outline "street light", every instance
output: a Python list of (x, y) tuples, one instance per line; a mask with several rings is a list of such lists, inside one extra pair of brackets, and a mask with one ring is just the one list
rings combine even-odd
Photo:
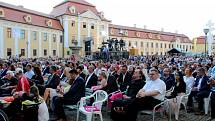
[(205, 34), (205, 58), (207, 55), (206, 45), (207, 39), (207, 33), (210, 31), (208, 30), (210, 29), (206, 28), (203, 30)]

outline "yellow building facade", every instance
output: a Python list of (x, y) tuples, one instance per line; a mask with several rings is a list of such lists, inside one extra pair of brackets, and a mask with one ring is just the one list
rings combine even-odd
[(123, 26), (117, 25), (110, 25), (109, 30), (110, 38), (117, 38), (118, 40), (122, 39), (125, 41), (126, 45), (125, 49), (129, 51), (130, 50), (134, 48), (138, 51), (134, 53), (137, 55), (166, 55), (169, 50), (173, 48), (178, 48), (183, 52), (191, 52), (193, 47), (193, 44), (188, 37), (182, 34), (172, 33), (160, 31), (157, 31), (145, 29), (140, 28)]
[[(50, 14), (46, 14), (24, 8), (23, 6), (16, 6), (1, 2), (0, 3), (0, 58), (6, 58), (11, 56), (16, 57), (30, 58), (47, 57), (69, 57), (73, 54), (81, 56), (92, 55), (93, 52), (99, 52), (98, 48), (102, 46), (102, 42), (110, 38), (116, 38), (125, 40), (126, 46), (126, 50), (130, 51), (131, 49), (135, 49), (134, 55), (165, 55), (167, 51), (173, 48), (179, 48), (185, 52), (191, 52), (193, 45), (187, 36), (181, 34), (150, 30), (133, 27), (115, 25), (111, 24), (111, 21), (106, 19), (103, 12), (98, 11), (95, 6), (83, 0), (66, 0), (55, 6)], [(124, 33), (120, 33), (121, 30)]]

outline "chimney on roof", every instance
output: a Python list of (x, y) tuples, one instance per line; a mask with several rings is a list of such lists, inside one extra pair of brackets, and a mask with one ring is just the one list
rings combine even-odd
[(148, 26), (144, 25), (144, 29), (147, 29), (147, 27)]
[(161, 28), (161, 32), (164, 32), (164, 28)]
[(22, 5), (18, 5), (18, 7), (23, 8), (25, 7)]
[(134, 24), (135, 29), (136, 28), (136, 24)]

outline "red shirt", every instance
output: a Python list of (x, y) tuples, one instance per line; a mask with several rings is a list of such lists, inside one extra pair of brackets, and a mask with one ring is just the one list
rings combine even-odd
[(27, 78), (23, 75), (20, 80), (19, 79), (16, 89), (16, 91), (20, 92), (18, 91), (22, 91), (28, 94), (30, 94), (30, 86)]

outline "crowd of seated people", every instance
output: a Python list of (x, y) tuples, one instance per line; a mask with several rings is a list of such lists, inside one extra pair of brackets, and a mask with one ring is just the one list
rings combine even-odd
[[(31, 87), (36, 87), (36, 92), (40, 95), (34, 94), (38, 97), (43, 100), (49, 110), (49, 113), (54, 113), (58, 121), (66, 121), (66, 116), (64, 110), (64, 105), (76, 105), (81, 98), (85, 96), (86, 89), (90, 89), (93, 92), (97, 90), (103, 90), (110, 94), (114, 92), (121, 93), (121, 97), (113, 100), (111, 106), (111, 118), (118, 121), (123, 120), (133, 121), (137, 119), (137, 115), (140, 110), (151, 109), (156, 105), (165, 100), (170, 99), (174, 100), (178, 96), (184, 95), (188, 89), (192, 90), (189, 96), (187, 105), (189, 112), (195, 111), (196, 116), (203, 113), (204, 98), (208, 97), (211, 92), (212, 85), (214, 80), (213, 75), (215, 75), (215, 69), (213, 61), (213, 57), (196, 57), (174, 56), (147, 56), (141, 58), (142, 62), (136, 58), (117, 60), (112, 60), (108, 62), (96, 61), (76, 61), (68, 59), (51, 58), (25, 59), (8, 59), (0, 60), (0, 93), (1, 97), (9, 96), (13, 96), (14, 98), (11, 105), (6, 110), (9, 116), (12, 113), (17, 112), (21, 110), (20, 101), (28, 100), (31, 95)], [(164, 92), (173, 89), (168, 96)], [(10, 111), (14, 105), (18, 107), (14, 110)], [(193, 100), (196, 100), (198, 106), (194, 105)], [(210, 100), (214, 100), (213, 93)], [(118, 116), (126, 118), (124, 119), (119, 119)], [(205, 63), (204, 59), (206, 59), (208, 63)], [(211, 115), (214, 112), (212, 108)]]

